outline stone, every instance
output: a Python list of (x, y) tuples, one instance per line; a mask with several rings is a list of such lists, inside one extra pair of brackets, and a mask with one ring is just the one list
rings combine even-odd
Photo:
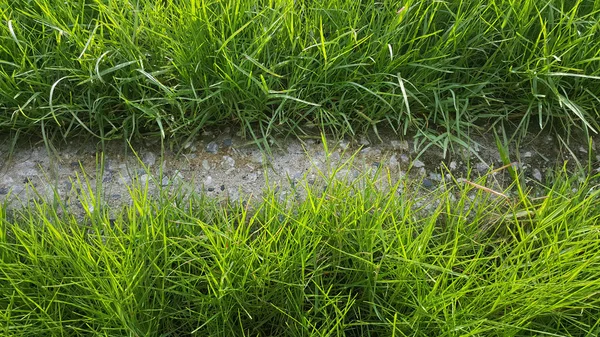
[(390, 142), (390, 144), (394, 150), (408, 151), (409, 147), (409, 145), (407, 141), (398, 141), (394, 140)]
[(149, 167), (153, 166), (155, 164), (156, 160), (156, 155), (152, 152), (146, 152), (142, 160), (145, 165)]
[(211, 168), (209, 163), (208, 160), (206, 160), (206, 159), (202, 161), (202, 167), (206, 170), (208, 171)]
[(433, 181), (438, 181), (438, 182), (442, 180), (442, 175), (438, 173), (430, 172), (429, 175), (429, 179)]
[(453, 171), (457, 169), (457, 165), (456, 161), (451, 161), (449, 165), (450, 170), (452, 170)]
[(258, 174), (256, 173), (250, 173), (244, 177), (245, 180), (249, 182), (255, 182), (258, 178)]
[(543, 178), (541, 173), (539, 169), (538, 170), (537, 168), (533, 170), (532, 176), (537, 180), (540, 182), (541, 182)]
[(482, 173), (486, 172), (489, 168), (489, 167), (486, 163), (480, 162), (476, 164), (476, 170), (481, 173)]
[(251, 161), (257, 164), (263, 164), (263, 156), (262, 154), (258, 152), (254, 152), (251, 157)]
[(222, 166), (231, 168), (235, 166), (235, 161), (232, 157), (228, 156), (223, 156)]
[(104, 172), (102, 181), (104, 182), (102, 183), (107, 183), (111, 181), (113, 176), (112, 172), (108, 171), (107, 171), (105, 172)]
[(349, 142), (342, 140), (344, 141), (340, 141), (338, 145), (341, 150), (347, 150), (349, 147)]
[(213, 141), (206, 145), (206, 152), (214, 154), (218, 153), (219, 147), (217, 143)]
[(179, 181), (184, 179), (184, 175), (178, 170), (174, 172), (173, 178), (174, 180), (178, 180)]
[(231, 147), (233, 144), (233, 140), (231, 138), (227, 138), (223, 140), (223, 146), (226, 147)]
[(393, 155), (389, 158), (389, 164), (391, 167), (395, 167), (399, 164), (397, 158), (395, 154)]
[(169, 185), (170, 180), (169, 179), (166, 175), (164, 178), (163, 176), (162, 182), (161, 180), (162, 186), (166, 186)]
[(405, 163), (409, 162), (409, 157), (405, 154), (401, 154), (400, 158), (403, 163)]
[(428, 189), (432, 189), (435, 185), (431, 179), (425, 178), (422, 182), (423, 186)]
[(413, 161), (413, 167), (417, 168), (421, 168), (425, 166), (425, 164), (421, 161), (417, 159)]

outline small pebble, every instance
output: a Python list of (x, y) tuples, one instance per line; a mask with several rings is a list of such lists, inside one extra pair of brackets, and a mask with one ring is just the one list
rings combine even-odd
[(210, 170), (210, 165), (208, 161), (207, 160), (203, 160), (202, 163), (202, 167), (206, 170)]
[(416, 168), (421, 168), (425, 166), (425, 164), (421, 161), (417, 159), (413, 161), (413, 166)]
[(532, 152), (528, 151), (524, 153), (523, 156), (525, 158), (529, 158), (533, 156)]
[(167, 186), (169, 183), (169, 179), (166, 175), (164, 178), (163, 176), (162, 182), (161, 180), (162, 186)]
[(215, 189), (212, 187), (210, 187), (206, 189), (210, 192), (213, 192)]
[(394, 140), (390, 142), (390, 144), (394, 150), (397, 150), (408, 151), (409, 147), (409, 145), (407, 141), (398, 141)]
[(372, 165), (373, 166), (376, 168), (379, 168), (380, 166), (380, 162), (373, 162)]
[(223, 145), (226, 147), (231, 147), (233, 144), (233, 142), (231, 138), (227, 138), (223, 140)]
[(218, 144), (216, 142), (212, 141), (213, 142), (208, 143), (206, 147), (206, 151), (209, 153), (215, 154), (218, 152), (219, 148)]
[(431, 179), (433, 181), (441, 181), (442, 179), (442, 175), (438, 173), (434, 173), (433, 172), (429, 173), (429, 179)]
[(455, 161), (451, 161), (449, 165), (450, 170), (456, 170), (457, 168), (457, 163)]
[(537, 168), (533, 170), (533, 174), (532, 174), (535, 179), (541, 182), (542, 180), (542, 175), (539, 169), (538, 170)]
[(423, 179), (422, 183), (425, 188), (430, 189), (434, 187), (434, 184), (430, 179), (426, 178), (424, 179)]
[(362, 137), (359, 142), (360, 145), (366, 146), (370, 145), (370, 143), (366, 138)]
[(391, 156), (389, 160), (389, 165), (392, 167), (394, 167), (398, 165), (398, 161), (396, 156), (395, 154)]
[(147, 152), (144, 156), (143, 160), (142, 160), (145, 165), (150, 167), (154, 165), (156, 161), (156, 155), (152, 152)]
[(486, 172), (489, 168), (489, 167), (486, 163), (480, 162), (476, 164), (476, 169), (481, 173), (482, 173)]
[(587, 152), (588, 152), (586, 148), (582, 146), (580, 146), (579, 149), (580, 152), (583, 153), (587, 154)]
[(9, 190), (7, 187), (0, 187), (0, 195), (4, 195), (8, 194)]
[(402, 162), (407, 163), (409, 161), (409, 157), (405, 154), (401, 154), (400, 158)]
[(121, 185), (127, 185), (131, 183), (131, 179), (127, 176), (120, 176), (117, 178), (117, 182)]
[(223, 160), (222, 165), (228, 167), (234, 167), (235, 165), (235, 161), (232, 157), (228, 156), (223, 156)]
[(338, 145), (339, 145), (340, 149), (345, 150), (347, 150), (349, 147), (349, 142), (345, 141), (340, 141)]
[(172, 178), (172, 180), (177, 182), (179, 183), (183, 181), (184, 180), (184, 176), (180, 171), (176, 170)]
[(258, 164), (263, 164), (263, 156), (262, 154), (258, 152), (254, 152), (251, 157), (251, 161)]
[(225, 185), (221, 185), (220, 188), (221, 191), (224, 191), (225, 189)]

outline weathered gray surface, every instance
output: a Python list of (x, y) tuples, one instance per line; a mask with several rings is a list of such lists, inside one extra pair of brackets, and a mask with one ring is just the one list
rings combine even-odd
[[(352, 165), (342, 168), (336, 175), (353, 179), (368, 171), (382, 171), (382, 183), (387, 185), (405, 177), (413, 179), (427, 189), (435, 189), (445, 179), (465, 177), (472, 180), (492, 169), (503, 166), (492, 135), (478, 137), (470, 149), (462, 149), (448, 154), (446, 159), (439, 148), (431, 147), (419, 156), (412, 137), (404, 140), (392, 135), (383, 136), (383, 141), (362, 139), (354, 141), (327, 141), (329, 154), (318, 137), (305, 140), (277, 140), (270, 158), (246, 140), (225, 131), (204, 134), (193, 142), (170, 149), (167, 143), (163, 152), (157, 144), (129, 146), (123, 141), (107, 142), (103, 148), (96, 140), (78, 139), (48, 147), (42, 141), (31, 144), (21, 141), (9, 157), (10, 141), (6, 139), (0, 142), (0, 199), (10, 206), (40, 196), (52, 197), (55, 192), (64, 200), (76, 195), (76, 190), (82, 187), (76, 180), (87, 178), (92, 190), (101, 185), (103, 197), (109, 205), (127, 204), (131, 200), (127, 187), (136, 182), (149, 185), (153, 189), (157, 187), (170, 188), (177, 186), (185, 190), (221, 199), (236, 200), (241, 197), (260, 196), (267, 183), (272, 187), (278, 186), (284, 195), (297, 182), (315, 182), (355, 154)], [(600, 171), (600, 156), (597, 151), (598, 138), (590, 144), (572, 142), (567, 149), (556, 136), (542, 135), (522, 143), (511, 151), (511, 158), (525, 175), (530, 184), (543, 184), (550, 178), (547, 173), (567, 160), (573, 168), (579, 162), (586, 166), (590, 159), (593, 170)], [(499, 170), (487, 180), (488, 187), (500, 189), (507, 182), (506, 170)], [(69, 200), (73, 204), (82, 209), (80, 200)], [(103, 171), (97, 164), (104, 159)]]

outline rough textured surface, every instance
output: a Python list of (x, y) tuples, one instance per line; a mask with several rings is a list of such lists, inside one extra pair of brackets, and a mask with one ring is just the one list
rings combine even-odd
[[(20, 143), (10, 152), (10, 141), (6, 139), (0, 142), (0, 197), (9, 207), (41, 196), (52, 197), (55, 193), (81, 211), (85, 201), (72, 199), (78, 189), (88, 188), (94, 196), (99, 185), (101, 195), (109, 205), (118, 206), (130, 202), (128, 187), (134, 183), (148, 184), (150, 190), (165, 189), (180, 189), (224, 200), (238, 200), (252, 196), (259, 197), (267, 185), (281, 190), (282, 196), (294, 189), (297, 183), (317, 184), (336, 169), (335, 176), (341, 179), (356, 179), (364, 173), (380, 172), (382, 186), (389, 186), (404, 178), (429, 190), (444, 186), (443, 182), (458, 184), (463, 179), (475, 180), (478, 176), (487, 174), (486, 186), (501, 191), (510, 180), (497, 149), (494, 137), (490, 135), (477, 137), (471, 148), (451, 152), (444, 159), (442, 150), (433, 146), (423, 152), (415, 150), (415, 138), (400, 139), (392, 134), (382, 135), (383, 142), (375, 137), (356, 141), (328, 139), (326, 149), (319, 136), (302, 140), (275, 140), (271, 155), (266, 154), (251, 142), (226, 131), (205, 132), (197, 139), (181, 146), (166, 144), (163, 151), (158, 144), (128, 145), (122, 141), (106, 142), (103, 147), (95, 141), (78, 139), (48, 146), (42, 141), (31, 144)], [(526, 178), (526, 183), (531, 185), (542, 184), (551, 177), (548, 172), (567, 161), (573, 169), (579, 164), (599, 173), (600, 167), (597, 150), (598, 138), (588, 144), (571, 142), (567, 148), (556, 136), (546, 134), (522, 141), (518, 147), (512, 144), (511, 159)], [(351, 165), (339, 166), (350, 161)]]

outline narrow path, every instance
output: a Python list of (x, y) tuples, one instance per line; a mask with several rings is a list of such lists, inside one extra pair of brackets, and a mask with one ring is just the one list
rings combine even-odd
[[(471, 148), (450, 152), (444, 159), (442, 150), (433, 146), (421, 154), (415, 150), (415, 140), (402, 140), (390, 134), (384, 135), (381, 141), (372, 142), (363, 138), (356, 141), (341, 141), (327, 140), (327, 148), (318, 137), (305, 140), (276, 140), (271, 158), (240, 137), (226, 132), (205, 132), (199, 139), (182, 147), (163, 151), (155, 144), (129, 147), (122, 141), (107, 142), (103, 151), (94, 140), (74, 139), (65, 144), (58, 144), (50, 151), (42, 141), (33, 145), (20, 143), (10, 156), (10, 141), (5, 139), (0, 143), (0, 199), (10, 206), (38, 197), (52, 198), (55, 193), (82, 211), (80, 200), (71, 200), (84, 185), (77, 184), (77, 178), (87, 178), (92, 190), (101, 185), (103, 197), (109, 205), (118, 206), (129, 202), (128, 186), (135, 182), (148, 183), (150, 187), (177, 188), (219, 199), (236, 200), (260, 195), (267, 183), (285, 195), (299, 182), (316, 183), (336, 169), (337, 178), (355, 179), (365, 172), (380, 172), (384, 184), (388, 186), (405, 177), (429, 191), (443, 185), (443, 181), (455, 181), (460, 178), (475, 180), (478, 176), (487, 175), (486, 187), (501, 192), (511, 180), (491, 135), (476, 137)], [(552, 179), (551, 171), (567, 162), (571, 170), (580, 166), (592, 169), (592, 173), (600, 171), (599, 138), (594, 138), (591, 144), (572, 142), (567, 147), (558, 137), (546, 134), (523, 141), (517, 149), (512, 143), (511, 160), (524, 175), (526, 184), (540, 186)], [(98, 163), (104, 159), (103, 171)]]

